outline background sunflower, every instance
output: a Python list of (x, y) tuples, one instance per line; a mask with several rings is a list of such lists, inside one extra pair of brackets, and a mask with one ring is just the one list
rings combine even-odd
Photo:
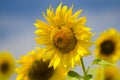
[(4, 51), (5, 52), (0, 52), (0, 80), (9, 80), (11, 76), (14, 72), (15, 66), (15, 62), (13, 56), (12, 57), (11, 53)]
[(30, 52), (25, 56), (21, 56), (21, 60), (18, 60), (18, 63), (22, 65), (20, 67), (16, 69), (16, 71), (18, 74), (17, 79), (15, 80), (57, 80), (55, 79), (60, 80), (65, 80), (65, 77), (67, 73), (67, 70), (61, 67), (57, 67), (57, 68), (55, 71), (53, 67), (48, 67), (49, 65), (49, 60), (45, 61), (43, 61), (42, 56), (41, 58), (43, 52), (45, 52), (41, 50), (43, 49), (37, 48), (37, 50), (35, 51), (33, 50)]
[(107, 61), (114, 63), (116, 63), (116, 62), (120, 57), (120, 53), (119, 55), (120, 49), (120, 33), (118, 32), (114, 29), (111, 29), (107, 30), (105, 32), (101, 33), (100, 37), (97, 38), (95, 45), (96, 45), (95, 54), (96, 56), (101, 58)]
[(118, 67), (114, 66), (108, 66), (102, 67), (98, 66), (100, 67), (96, 68), (94, 78), (94, 80), (120, 80), (120, 71)]

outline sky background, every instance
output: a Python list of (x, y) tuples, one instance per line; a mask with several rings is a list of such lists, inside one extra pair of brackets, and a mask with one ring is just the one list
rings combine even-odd
[[(61, 1), (62, 2), (64, 6), (65, 5), (71, 6), (73, 3), (74, 5), (73, 13), (79, 9), (83, 9), (83, 14), (82, 12), (81, 16), (87, 16), (87, 21), (86, 25), (90, 27), (95, 34), (95, 35), (93, 38), (93, 40), (95, 40), (101, 32), (110, 28), (116, 28), (119, 32), (120, 30), (120, 0), (0, 0), (0, 51), (6, 50), (11, 52), (15, 58), (15, 59), (19, 59), (19, 55), (23, 55), (35, 48), (35, 46), (38, 46), (35, 41), (34, 38), (37, 36), (33, 33), (36, 29), (33, 24), (35, 23), (36, 19), (39, 19), (45, 21), (45, 20), (42, 15), (42, 11), (44, 11), (45, 12), (47, 8), (48, 8), (51, 3), (55, 10)], [(89, 64), (94, 58), (92, 53), (92, 56), (88, 57), (85, 59), (86, 65)], [(11, 80), (15, 80), (16, 76), (15, 74), (11, 79)], [(77, 70), (79, 71), (78, 68)]]

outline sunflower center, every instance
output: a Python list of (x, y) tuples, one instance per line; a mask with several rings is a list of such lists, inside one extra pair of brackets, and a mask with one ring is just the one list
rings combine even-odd
[(115, 50), (115, 45), (112, 41), (108, 40), (104, 41), (101, 45), (101, 53), (106, 54), (104, 55), (108, 55), (112, 54)]
[(3, 62), (1, 65), (0, 69), (2, 73), (7, 73), (8, 69), (9, 71), (9, 66), (7, 62)]
[(105, 80), (113, 80), (115, 79), (111, 77), (113, 76), (108, 76), (110, 77), (105, 77)]
[(57, 28), (55, 32), (56, 32), (53, 37), (53, 43), (56, 48), (58, 48), (59, 51), (64, 54), (64, 53), (68, 53), (69, 52), (73, 49), (74, 49), (77, 42), (77, 39), (76, 39), (74, 34), (72, 30), (73, 29), (69, 29), (62, 27), (58, 29)]
[(49, 62), (50, 61), (45, 61), (44, 63), (41, 59), (40, 61), (35, 61), (32, 65), (28, 73), (29, 79), (32, 80), (47, 80), (52, 76), (54, 71), (53, 67), (48, 68)]

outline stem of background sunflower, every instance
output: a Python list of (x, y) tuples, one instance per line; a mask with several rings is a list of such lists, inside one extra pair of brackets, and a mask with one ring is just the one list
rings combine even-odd
[(83, 76), (84, 80), (89, 80), (87, 77), (87, 72), (86, 72), (84, 63), (82, 58), (81, 57), (80, 61), (81, 59), (82, 69), (84, 73), (84, 78)]

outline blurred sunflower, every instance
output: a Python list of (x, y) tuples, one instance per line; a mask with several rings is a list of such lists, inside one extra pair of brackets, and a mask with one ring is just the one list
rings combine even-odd
[(52, 66), (55, 68), (60, 64), (64, 66), (65, 67), (74, 67), (76, 63), (80, 64), (80, 57), (82, 57), (90, 54), (90, 52), (88, 48), (91, 46), (92, 42), (90, 42), (91, 36), (94, 35), (90, 32), (90, 28), (89, 28), (85, 26), (86, 18), (87, 17), (83, 17), (79, 18), (77, 17), (81, 14), (82, 10), (79, 10), (73, 14), (72, 9), (73, 11), (73, 4), (69, 9), (66, 5), (62, 7), (62, 3), (60, 3), (56, 10), (56, 12), (55, 13), (51, 5), (47, 10), (45, 15), (45, 13), (43, 13), (43, 15), (47, 21), (47, 23), (44, 22), (40, 20), (36, 20), (35, 26), (38, 28), (34, 33), (40, 37), (36, 38), (37, 44), (44, 45), (46, 46), (46, 51), (44, 56), (44, 60), (51, 59), (49, 67), (50, 66), (54, 65)]
[(14, 59), (12, 55), (8, 52), (0, 52), (0, 80), (6, 80), (10, 78), (10, 76), (14, 73), (15, 65)]
[(98, 39), (96, 41), (96, 47), (95, 52), (96, 56), (101, 58), (112, 63), (116, 63), (116, 62), (120, 57), (120, 53), (119, 55), (120, 49), (120, 33), (118, 32), (114, 29), (110, 29), (102, 33)]
[(104, 80), (120, 80), (120, 70), (116, 67), (111, 66), (107, 66), (106, 68), (105, 66), (104, 73)]
[(96, 69), (96, 72), (94, 80), (120, 80), (120, 71), (118, 67), (114, 66), (106, 66), (102, 67), (98, 67), (100, 68)]
[(93, 68), (93, 73), (94, 75), (93, 80), (104, 80), (104, 70), (103, 66), (100, 66)]
[(16, 71), (18, 74), (18, 76), (16, 80), (57, 80), (55, 79), (60, 80), (65, 80), (65, 77), (67, 73), (67, 70), (62, 68), (63, 67), (57, 67), (55, 71), (53, 67), (48, 67), (50, 61), (49, 60), (45, 61), (43, 61), (42, 57), (41, 57), (44, 51), (40, 48), (38, 48), (35, 52), (34, 50), (28, 53), (29, 54), (25, 56), (21, 56), (21, 60), (18, 60), (18, 63), (22, 65), (22, 66), (16, 69)]

